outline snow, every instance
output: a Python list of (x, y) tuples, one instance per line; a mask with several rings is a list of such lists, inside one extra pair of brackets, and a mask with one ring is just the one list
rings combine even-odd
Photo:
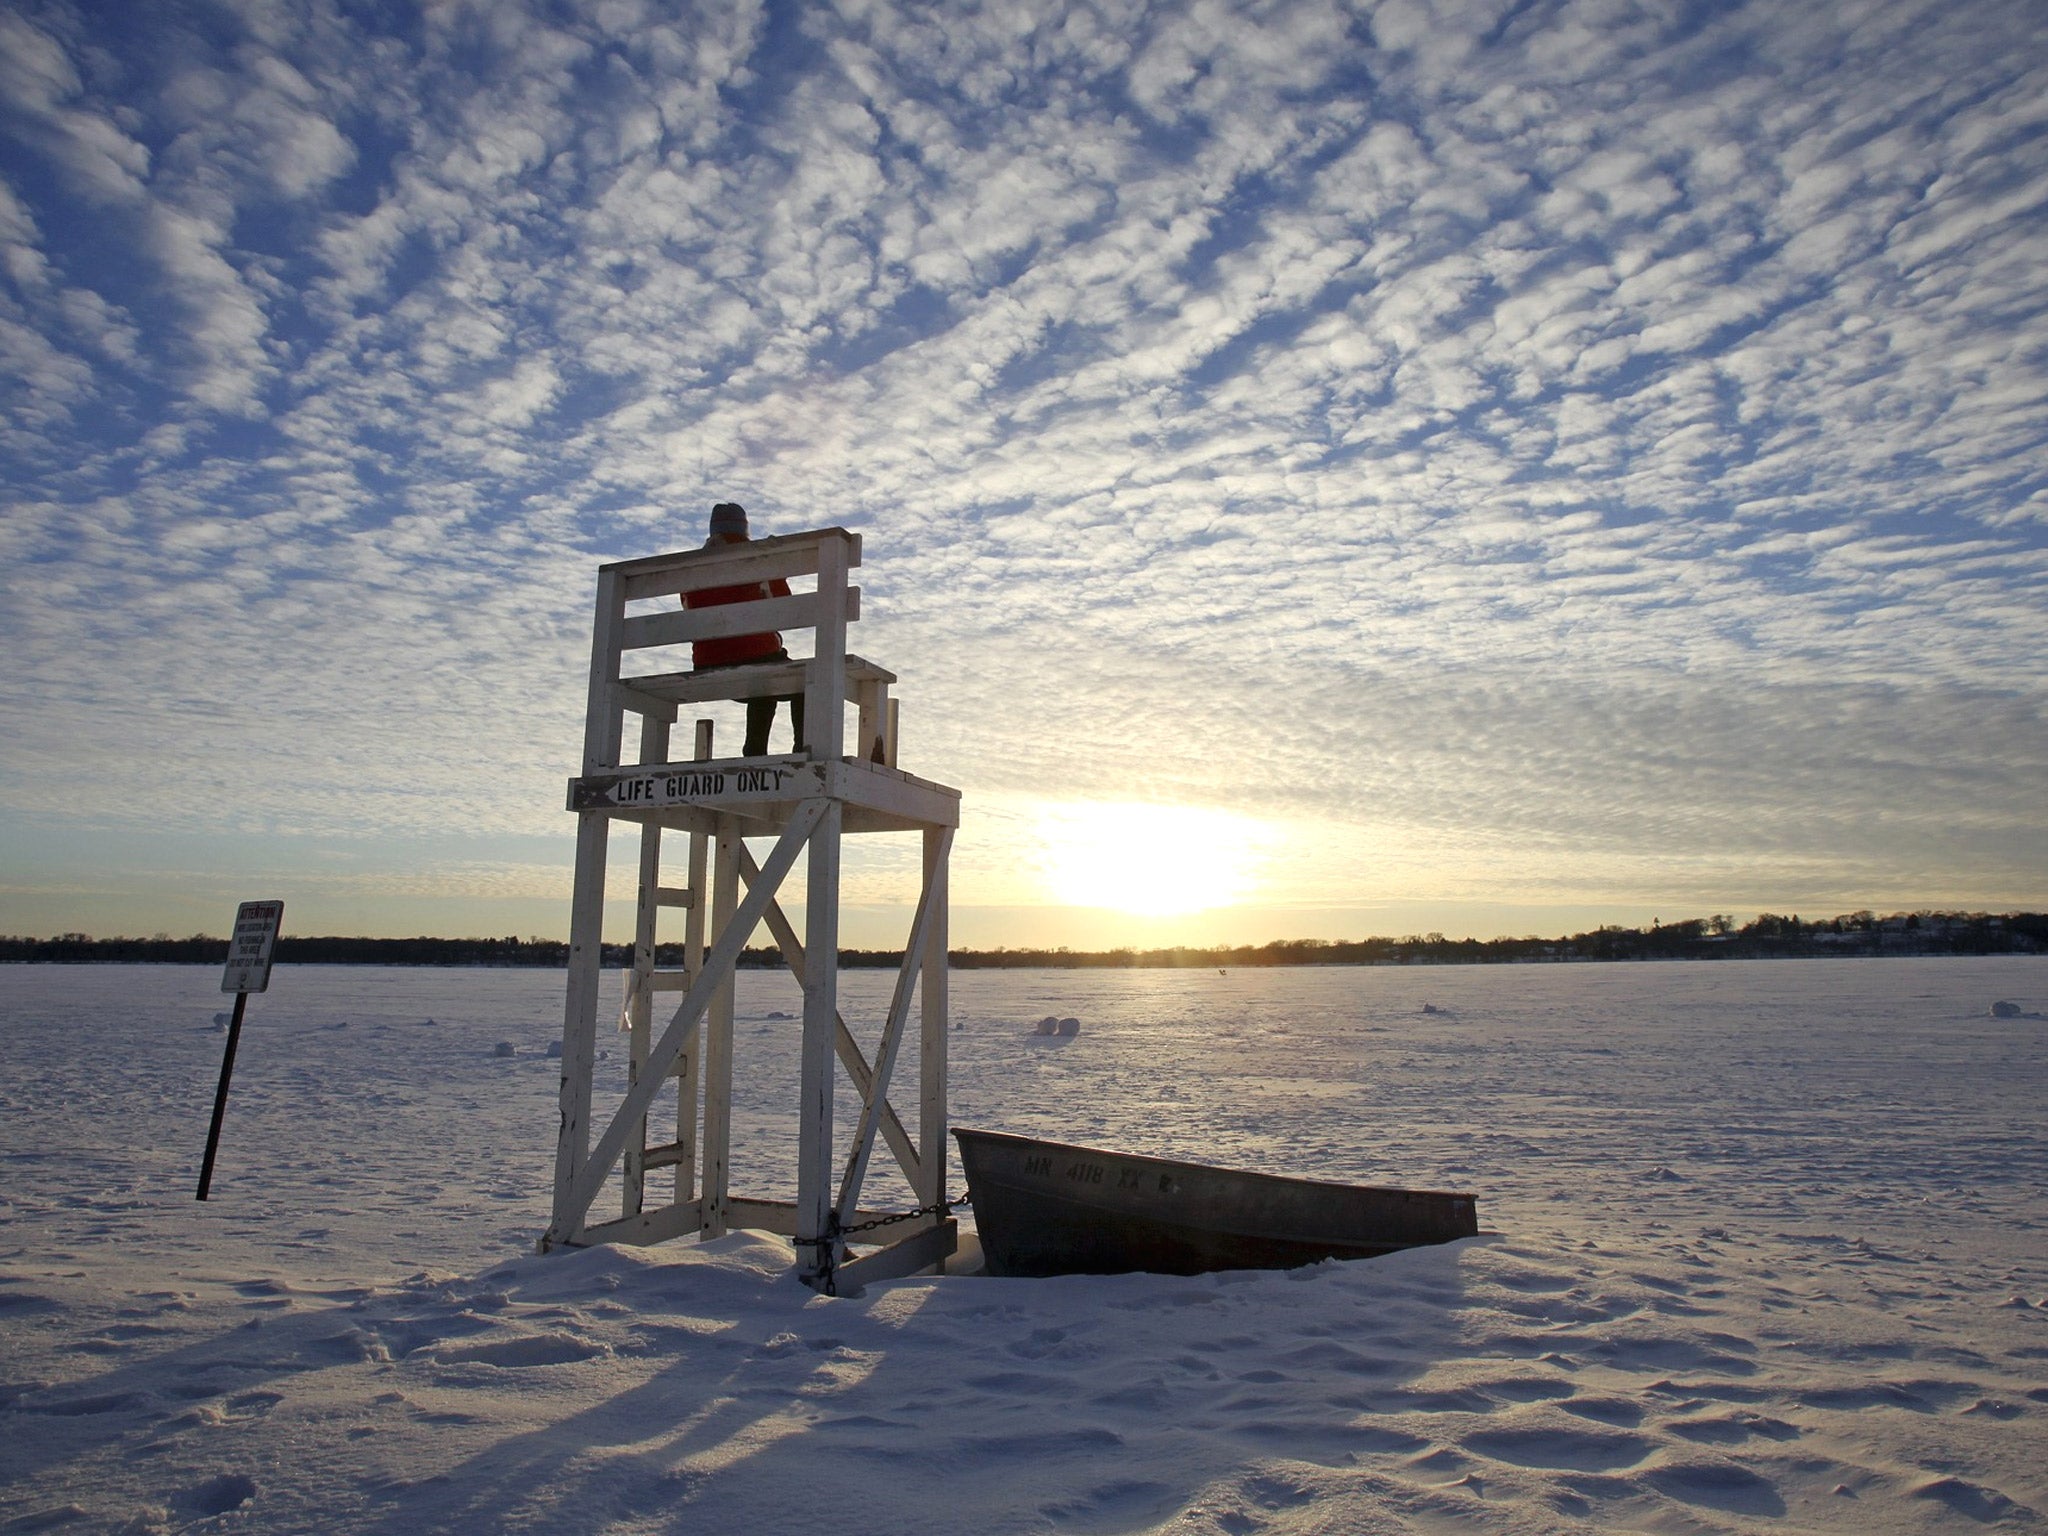
[[(282, 968), (249, 1008), (211, 1201), (191, 1199), (222, 1045), (216, 971), (150, 967), (0, 968), (0, 1531), (774, 1531), (812, 1524), (856, 1532), (1946, 1531), (2048, 1524), (2048, 1035), (1987, 1005), (2048, 1000), (2048, 960), (2006, 958), (1209, 972), (968, 972), (955, 975), (954, 1102), (957, 1122), (1321, 1177), (1475, 1190), (1485, 1236), (1366, 1263), (1199, 1277), (919, 1278), (825, 1299), (794, 1283), (783, 1241), (742, 1232), (713, 1243), (533, 1256), (550, 1185), (561, 975), (553, 972)], [(740, 977), (737, 1192), (787, 1196), (798, 992), (785, 976)], [(865, 1038), (886, 1005), (890, 975), (852, 974), (846, 1013)], [(1080, 1037), (1034, 1035), (1045, 1015), (1087, 1019)], [(605, 1089), (620, 1091), (624, 1049), (608, 1036)], [(878, 1177), (873, 1203), (908, 1198)]]

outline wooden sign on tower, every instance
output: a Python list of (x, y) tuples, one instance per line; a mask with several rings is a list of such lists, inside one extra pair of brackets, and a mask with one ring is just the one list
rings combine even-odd
[[(569, 786), (569, 808), (579, 816), (553, 1210), (542, 1249), (606, 1242), (645, 1243), (748, 1226), (791, 1237), (802, 1278), (830, 1292), (942, 1265), (957, 1243), (947, 1197), (947, 868), (961, 795), (897, 769), (894, 675), (845, 651), (848, 624), (858, 619), (859, 536), (831, 528), (608, 564), (599, 569), (583, 768)], [(803, 988), (795, 1204), (737, 1195), (731, 1189), (734, 981), (739, 954), (764, 923)], [(922, 837), (923, 881), (888, 1012), (870, 1058), (839, 1011), (839, 853), (846, 834), (915, 833)], [(638, 904), (626, 1009), (631, 1044), (628, 1089), (599, 1124), (594, 1111), (603, 906), (610, 827), (620, 820), (639, 825)], [(710, 720), (698, 720), (691, 758), (673, 760), (670, 736), (681, 705), (802, 695), (806, 708), (803, 750), (779, 756), (718, 758)], [(626, 672), (624, 666), (649, 651), (768, 631), (812, 633), (813, 655), (702, 670)], [(876, 1137), (886, 1142), (915, 1197), (916, 1214), (867, 1228), (886, 1244), (856, 1255), (846, 1235), (878, 1215), (859, 1206)], [(915, 999), (918, 1004), (918, 1102), (913, 1135), (888, 1098)], [(806, 853), (805, 931), (801, 939), (776, 899), (783, 881)], [(662, 911), (684, 913), (683, 965), (666, 971), (655, 964)], [(833, 1123), (836, 1060), (862, 1105), (843, 1147)], [(663, 837), (673, 831), (688, 836), (687, 884), (663, 883)], [(762, 597), (691, 609), (684, 594), (755, 585)], [(674, 1089), (674, 1138), (650, 1139), (654, 1113)], [(681, 993), (681, 1000), (655, 1035), (654, 1001)], [(626, 715), (641, 719), (636, 753), (624, 755)], [(813, 579), (814, 590), (770, 597), (771, 585)], [(618, 1190), (618, 1216), (596, 1215), (608, 1187)], [(746, 838), (776, 839), (758, 865)]]

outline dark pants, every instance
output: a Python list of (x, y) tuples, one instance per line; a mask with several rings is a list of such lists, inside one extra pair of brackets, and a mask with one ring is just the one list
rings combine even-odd
[(747, 725), (743, 756), (755, 757), (768, 755), (768, 741), (778, 703), (788, 703), (790, 712), (794, 753), (801, 753), (804, 749), (805, 696), (799, 693), (781, 697), (761, 697), (747, 700)]
[[(746, 731), (742, 755), (748, 757), (768, 756), (768, 742), (778, 703), (789, 704), (793, 741), (792, 752), (800, 754), (804, 751), (805, 698), (801, 692), (793, 695), (761, 697), (746, 700)], [(741, 662), (725, 663), (696, 667), (694, 671), (707, 672), (766, 662), (785, 662), (790, 660), (785, 649), (775, 653)]]

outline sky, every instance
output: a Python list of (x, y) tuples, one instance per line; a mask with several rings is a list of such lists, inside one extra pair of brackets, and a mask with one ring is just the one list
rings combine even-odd
[[(224, 933), (240, 899), (284, 898), (287, 933), (564, 934), (592, 594), (599, 563), (696, 545), (714, 500), (743, 502), (758, 534), (843, 525), (864, 538), (854, 650), (898, 674), (904, 768), (964, 792), (952, 885), (955, 944), (1107, 946), (1438, 932), (1492, 936), (1724, 913), (2048, 906), (2048, 12), (2032, 0), (1720, 5), (1603, 0), (1025, 4), (41, 4), (4, 0), (0, 21), (0, 933)], [(916, 885), (916, 839), (871, 837), (848, 847), (845, 941), (900, 944)]]

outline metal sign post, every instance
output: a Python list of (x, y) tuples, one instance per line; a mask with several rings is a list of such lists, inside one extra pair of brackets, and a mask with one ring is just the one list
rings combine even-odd
[(275, 941), (280, 927), (283, 908), (282, 901), (245, 902), (238, 907), (221, 991), (236, 994), (196, 1196), (196, 1200), (207, 1200), (248, 993), (267, 990)]

